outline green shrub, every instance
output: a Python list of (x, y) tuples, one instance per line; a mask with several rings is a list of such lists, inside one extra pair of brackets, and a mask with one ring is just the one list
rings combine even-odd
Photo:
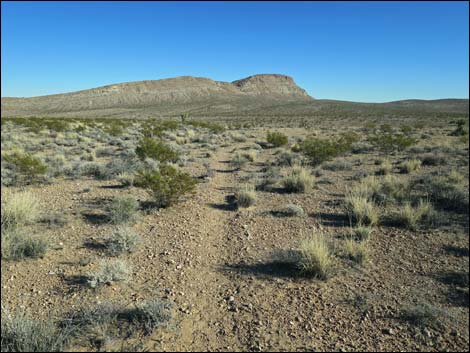
[(268, 132), (267, 135), (267, 142), (272, 144), (275, 147), (280, 147), (287, 144), (288, 142), (288, 137), (284, 134), (280, 132)]
[(14, 171), (21, 175), (19, 182), (30, 183), (40, 181), (40, 177), (45, 175), (48, 169), (47, 165), (46, 165), (38, 158), (31, 155), (27, 153), (15, 152), (16, 153), (6, 154), (2, 156), (5, 163), (12, 164)]
[(419, 222), (425, 219), (432, 213), (433, 209), (431, 204), (427, 201), (420, 200), (419, 204), (415, 208), (408, 202), (403, 205), (396, 216), (396, 222), (400, 225), (412, 230), (415, 230)]
[(145, 160), (147, 158), (151, 158), (160, 162), (171, 162), (176, 163), (179, 159), (179, 153), (174, 150), (163, 142), (148, 137), (144, 137), (139, 143), (135, 150), (136, 154), (141, 160)]
[(110, 216), (110, 221), (114, 224), (133, 223), (137, 220), (138, 216), (138, 212), (139, 204), (135, 198), (131, 196), (117, 196), (112, 202), (109, 208)]
[(352, 144), (358, 141), (359, 137), (353, 133), (345, 133), (334, 139), (323, 139), (311, 137), (303, 141), (300, 145), (301, 152), (306, 155), (314, 166), (320, 164), (346, 152), (350, 149)]
[(410, 146), (414, 145), (418, 141), (410, 136), (404, 134), (394, 133), (391, 131), (385, 131), (380, 133), (376, 133), (368, 136), (368, 142), (380, 150), (384, 152), (391, 152), (396, 150), (401, 151)]
[(226, 130), (225, 129), (222, 125), (216, 123), (200, 121), (191, 121), (187, 123), (192, 126), (207, 129), (214, 133), (220, 133)]
[(466, 121), (462, 119), (462, 120), (457, 121), (457, 128), (449, 134), (452, 136), (465, 136), (469, 134), (469, 130), (468, 129), (465, 125), (466, 125)]
[(185, 173), (174, 167), (169, 165), (163, 165), (157, 170), (145, 170), (139, 171), (136, 177), (135, 185), (141, 187), (148, 189), (153, 195), (154, 201), (158, 207), (167, 207), (175, 203), (184, 195), (194, 191), (196, 182), (189, 174)]

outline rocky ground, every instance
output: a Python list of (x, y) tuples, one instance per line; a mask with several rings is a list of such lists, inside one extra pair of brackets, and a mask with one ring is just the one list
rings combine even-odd
[[(413, 231), (390, 225), (379, 225), (374, 231), (369, 244), (369, 260), (361, 267), (342, 255), (342, 247), (349, 225), (342, 203), (346, 189), (354, 183), (357, 172), (374, 173), (376, 154), (351, 154), (343, 158), (352, 164), (351, 170), (323, 170), (313, 190), (303, 194), (289, 194), (278, 190), (258, 191), (256, 205), (246, 209), (234, 209), (226, 200), (247, 176), (259, 174), (275, 157), (275, 149), (261, 149), (256, 161), (237, 171), (230, 163), (234, 151), (265, 138), (265, 129), (245, 130), (247, 140), (220, 146), (207, 160), (214, 175), (198, 184), (196, 193), (172, 207), (142, 214), (133, 228), (143, 239), (137, 251), (124, 257), (133, 267), (129, 283), (115, 283), (97, 291), (82, 285), (80, 279), (96, 267), (104, 252), (96, 243), (113, 228), (99, 216), (104, 204), (117, 195), (132, 194), (142, 202), (150, 198), (146, 191), (135, 187), (124, 188), (115, 180), (100, 181), (89, 178), (74, 180), (59, 178), (49, 185), (27, 186), (40, 201), (41, 209), (51, 213), (63, 213), (68, 222), (60, 228), (39, 224), (31, 226), (48, 237), (52, 245), (45, 257), (37, 260), (2, 261), (2, 307), (27, 309), (35, 318), (59, 317), (72, 310), (109, 301), (129, 305), (156, 296), (173, 303), (173, 317), (171, 326), (157, 330), (151, 337), (109, 340), (101, 350), (120, 349), (122, 342), (142, 343), (140, 349), (167, 351), (467, 351), (469, 342), (468, 270), (469, 266), (468, 215), (443, 214), (451, 223), (437, 228), (422, 228)], [(335, 275), (326, 281), (304, 278), (293, 268), (278, 261), (281, 253), (296, 248), (301, 239), (320, 230), (330, 236), (335, 250)], [(441, 309), (440, 325), (421, 327), (403, 319), (403, 309), (423, 303), (431, 304)], [(306, 217), (277, 217), (271, 212), (287, 204), (297, 204), (307, 212)], [(85, 336), (70, 348), (76, 351), (97, 350)], [(462, 286), (451, 281), (451, 273), (466, 273), (467, 283)], [(288, 136), (305, 135), (303, 129), (282, 129)], [(200, 165), (187, 168), (194, 175), (201, 174)], [(442, 167), (423, 167), (418, 173), (424, 174)], [(468, 188), (468, 164), (459, 169), (465, 176)], [(390, 157), (398, 163), (404, 156), (400, 154)], [(18, 190), (14, 187), (2, 187), (2, 192)], [(191, 155), (201, 153), (195, 148)]]

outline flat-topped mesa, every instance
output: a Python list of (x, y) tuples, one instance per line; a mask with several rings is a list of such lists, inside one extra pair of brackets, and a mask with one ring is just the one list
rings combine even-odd
[(302, 102), (313, 99), (305, 91), (296, 85), (291, 77), (283, 75), (271, 74), (251, 76), (231, 83), (216, 81), (207, 78), (187, 76), (156, 80), (150, 80), (113, 84), (95, 88), (67, 93), (27, 98), (2, 98), (2, 116), (41, 115), (46, 115), (71, 112), (78, 112), (117, 109), (146, 109), (150, 107), (156, 111), (167, 113), (184, 109), (188, 110), (195, 109), (217, 107), (234, 111), (262, 105), (267, 106), (297, 101)]
[(312, 99), (305, 90), (296, 85), (292, 77), (286, 75), (274, 74), (259, 74), (231, 82), (235, 85), (243, 92), (255, 95), (260, 95), (267, 94), (279, 96), (289, 96), (304, 99)]

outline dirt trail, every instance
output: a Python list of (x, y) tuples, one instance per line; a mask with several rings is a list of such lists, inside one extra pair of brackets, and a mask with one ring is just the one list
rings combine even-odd
[[(230, 241), (230, 235), (231, 220), (236, 216), (237, 212), (230, 212), (224, 197), (231, 194), (231, 189), (235, 182), (235, 176), (228, 161), (229, 153), (221, 149), (214, 157), (211, 164), (211, 168), (215, 173), (208, 183), (200, 185), (192, 207), (185, 206), (175, 215), (180, 221), (188, 218), (190, 223), (183, 226), (189, 232), (183, 241), (179, 253), (191, 259), (190, 264), (185, 270), (184, 277), (181, 282), (177, 283), (178, 293), (184, 295), (180, 312), (182, 316), (179, 322), (176, 337), (161, 348), (169, 351), (174, 350), (206, 351), (229, 350), (233, 349), (240, 350), (243, 346), (233, 331), (234, 325), (231, 313), (231, 303), (234, 299), (232, 295), (236, 293), (236, 285), (220, 270), (228, 260), (236, 256), (238, 250), (237, 245)], [(178, 223), (178, 219), (171, 220)]]

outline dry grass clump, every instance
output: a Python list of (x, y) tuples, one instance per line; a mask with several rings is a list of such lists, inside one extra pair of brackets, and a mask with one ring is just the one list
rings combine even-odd
[(299, 254), (298, 265), (302, 273), (305, 275), (324, 280), (328, 279), (332, 274), (334, 263), (329, 244), (325, 235), (321, 233), (317, 233), (306, 239), (301, 242), (299, 248)]
[(421, 161), (417, 159), (410, 159), (412, 160), (408, 160), (401, 163), (399, 167), (401, 173), (410, 173), (417, 170), (421, 167)]
[(256, 194), (254, 186), (250, 184), (246, 184), (242, 186), (235, 192), (235, 202), (237, 207), (247, 208), (255, 204), (256, 200)]
[(393, 167), (392, 163), (388, 160), (382, 160), (380, 164), (378, 171), (377, 169), (377, 174), (380, 175), (387, 175), (391, 173), (393, 169)]
[(400, 209), (396, 217), (396, 222), (401, 225), (412, 230), (416, 229), (418, 223), (427, 218), (433, 212), (433, 208), (430, 202), (426, 200), (420, 200), (418, 205), (414, 207), (408, 202), (403, 205)]
[(348, 238), (345, 242), (345, 251), (348, 258), (357, 263), (361, 265), (365, 263), (368, 259), (368, 241), (359, 241), (359, 242), (352, 238)]
[(285, 176), (282, 181), (282, 184), (286, 192), (293, 193), (303, 193), (307, 192), (313, 188), (315, 181), (315, 177), (311, 174), (309, 170), (303, 167), (296, 166), (287, 171), (287, 176)]
[(356, 227), (351, 230), (351, 236), (359, 240), (368, 240), (370, 237), (373, 231), (373, 228), (371, 227), (363, 226), (361, 225)]
[(353, 222), (359, 225), (367, 225), (372, 226), (377, 224), (379, 219), (379, 213), (376, 207), (373, 202), (369, 201), (366, 197), (349, 192), (345, 198), (345, 207), (349, 217)]
[(18, 193), (11, 193), (3, 195), (1, 202), (1, 226), (2, 232), (17, 228), (33, 222), (38, 219), (39, 209), (39, 204), (36, 198), (30, 192), (20, 192)]

